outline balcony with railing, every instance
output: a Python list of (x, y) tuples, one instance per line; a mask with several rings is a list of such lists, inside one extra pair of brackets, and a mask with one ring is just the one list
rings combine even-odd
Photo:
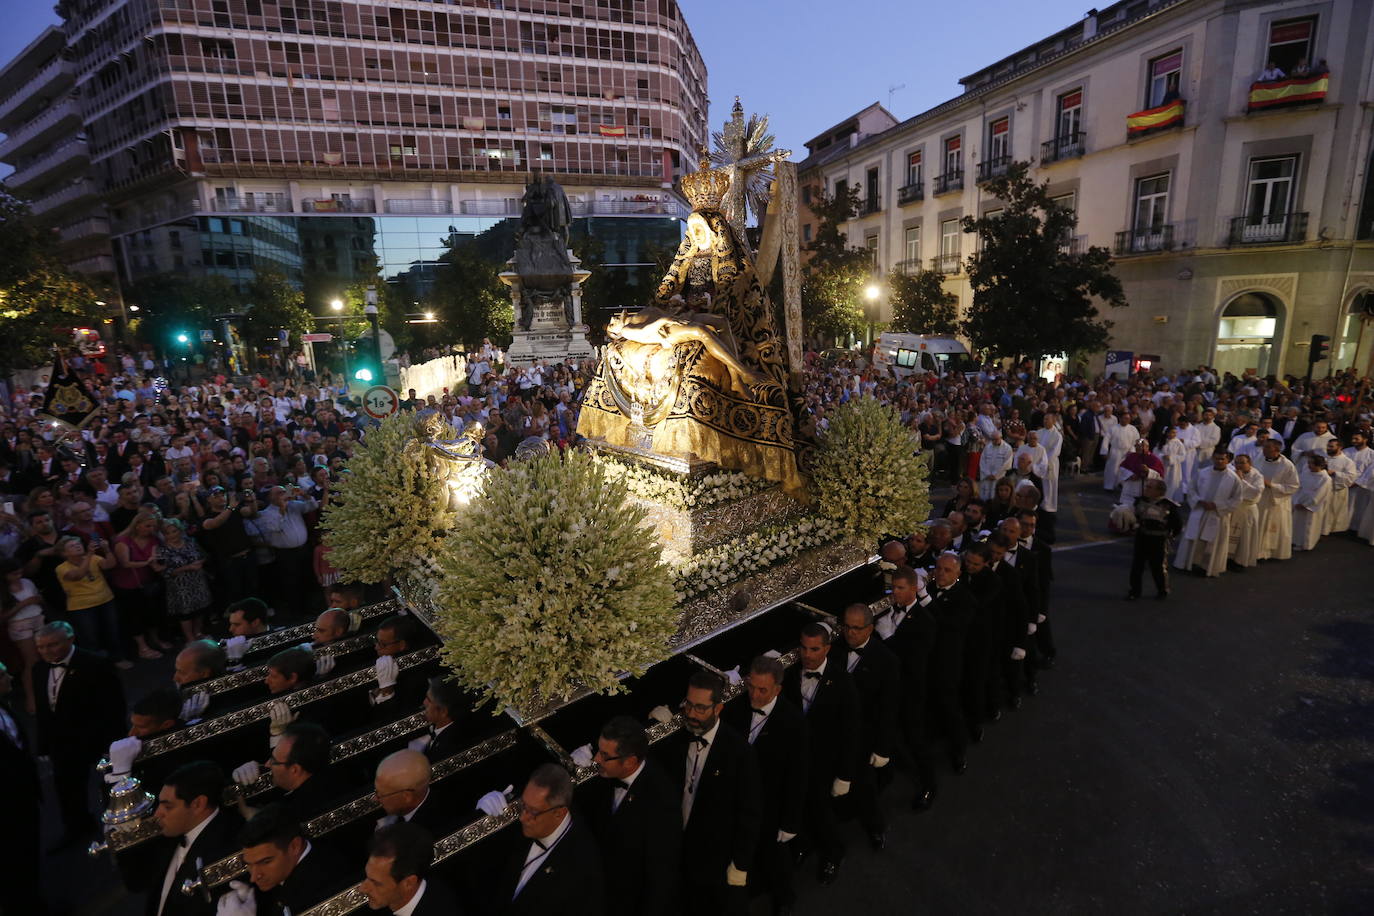
[(8, 186), (17, 190), (35, 184), (41, 179), (49, 180), (63, 173), (85, 164), (89, 161), (88, 145), (84, 137), (74, 137), (44, 151), (19, 167), (5, 180)]
[(961, 168), (938, 176), (934, 179), (933, 192), (935, 196), (963, 190), (964, 184), (964, 175)]
[(1161, 225), (1116, 232), (1114, 251), (1116, 256), (1126, 256), (1162, 252), (1172, 250), (1174, 243), (1175, 226), (1171, 224), (1159, 224)]
[(1045, 165), (1083, 156), (1085, 151), (1086, 137), (1085, 133), (1081, 131), (1074, 131), (1042, 143), (1041, 164)]
[(898, 275), (913, 276), (921, 272), (924, 268), (924, 260), (920, 258), (911, 258), (896, 262), (892, 269), (892, 273)]
[(41, 93), (50, 93), (62, 90), (74, 80), (74, 64), (58, 56), (52, 60), (27, 81), (17, 81), (11, 90), (0, 97), (0, 122), (15, 113)]
[(1231, 219), (1227, 246), (1290, 244), (1305, 241), (1309, 213), (1305, 212), (1290, 212), (1273, 214), (1258, 214), (1238, 217)]
[(1082, 253), (1088, 249), (1087, 237), (1082, 235), (1076, 236), (1065, 236), (1060, 242), (1058, 246), (1059, 253), (1066, 255), (1077, 255)]
[(920, 175), (916, 175), (912, 181), (898, 189), (898, 199), (899, 205), (905, 205), (924, 200), (924, 185), (921, 179)]
[(422, 215), (447, 215), (453, 212), (451, 200), (417, 199), (389, 199), (384, 202), (385, 212), (391, 214)]
[(376, 203), (372, 198), (342, 199), (332, 198), (328, 199), (305, 199), (301, 201), (303, 212), (320, 213), (354, 213), (371, 214), (377, 212)]
[(288, 196), (277, 197), (257, 196), (233, 197), (215, 197), (203, 208), (197, 200), (194, 205), (195, 209), (209, 213), (293, 213), (292, 204)]
[(59, 231), (60, 240), (65, 243), (75, 242), (85, 239), (107, 237), (110, 233), (110, 221), (103, 217), (91, 217), (63, 227)]
[(81, 112), (75, 99), (65, 98), (43, 111), (27, 122), (11, 130), (0, 144), (0, 160), (8, 161), (14, 156), (38, 143), (47, 142), (64, 131), (74, 131), (79, 129), (81, 124)]
[(861, 217), (869, 216), (882, 210), (881, 199), (875, 196), (860, 200), (858, 216)]
[(92, 198), (97, 194), (96, 184), (88, 179), (82, 179), (34, 201), (30, 204), (30, 210), (35, 216), (52, 214), (59, 211), (64, 207)]
[(1256, 82), (1252, 84), (1249, 91), (1247, 112), (1264, 111), (1291, 106), (1321, 104), (1327, 95), (1329, 86), (1329, 72), (1274, 81)]
[(961, 273), (962, 265), (962, 257), (959, 252), (936, 255), (930, 259), (930, 270), (948, 276), (954, 276)]
[(1010, 155), (996, 157), (980, 162), (978, 166), (978, 182), (982, 183), (1006, 174), (1012, 160)]

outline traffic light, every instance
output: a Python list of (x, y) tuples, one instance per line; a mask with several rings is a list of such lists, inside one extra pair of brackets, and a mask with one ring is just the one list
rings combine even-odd
[(375, 376), (372, 368), (365, 366), (360, 366), (354, 372), (354, 379), (358, 381), (370, 383), (374, 381)]
[(1316, 334), (1311, 337), (1309, 353), (1309, 363), (1312, 364), (1329, 358), (1329, 342), (1331, 338), (1328, 335)]

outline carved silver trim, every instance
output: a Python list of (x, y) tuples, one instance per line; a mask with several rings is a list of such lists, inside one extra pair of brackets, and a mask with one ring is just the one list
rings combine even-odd
[[(187, 695), (204, 692), (213, 696), (261, 681), (267, 672), (267, 662), (253, 667), (226, 674), (210, 681), (190, 685), (182, 691)], [(312, 653), (316, 657), (341, 655), (369, 647), (373, 644), (374, 638), (370, 633), (357, 636), (350, 637), (318, 647), (310, 646)]]
[[(138, 759), (142, 761), (269, 717), (271, 705), (279, 699), (284, 700), (293, 708), (375, 681), (375, 671), (371, 666), (330, 679), (273, 699), (174, 731), (146, 742)], [(439, 647), (428, 647), (400, 656), (397, 667), (403, 671), (439, 658)]]
[[(253, 638), (246, 651), (254, 653), (267, 649), (286, 646), (293, 643), (309, 641), (313, 638), (313, 627), (314, 623), (313, 619), (309, 622), (265, 633)], [(364, 621), (380, 616), (399, 613), (401, 609), (399, 603), (392, 599), (386, 600), (362, 607), (357, 610)]]

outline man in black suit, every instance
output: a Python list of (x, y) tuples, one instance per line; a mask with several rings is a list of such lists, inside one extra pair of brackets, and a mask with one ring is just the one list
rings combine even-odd
[(250, 882), (232, 881), (229, 889), (218, 901), (217, 916), (283, 916), (288, 912), (298, 915), (345, 888), (350, 869), (328, 849), (314, 844), (304, 836), (300, 823), (281, 805), (270, 805), (257, 812), (239, 832), (238, 842)]
[(5, 665), (0, 662), (0, 773), (4, 773), (9, 784), (6, 812), (6, 834), (10, 841), (7, 853), (0, 856), (0, 883), (6, 903), (17, 913), (40, 915), (47, 912), (41, 898), (39, 844), (41, 791), (37, 768), (28, 748), (26, 736), (8, 702), (13, 689), (13, 679)]
[(972, 592), (974, 603), (974, 616), (965, 637), (965, 656), (962, 695), (966, 721), (973, 743), (982, 742), (984, 721), (997, 721), (1001, 714), (999, 706), (1002, 655), (999, 649), (1003, 639), (1004, 620), (1000, 577), (992, 568), (992, 550), (987, 544), (975, 544), (963, 553), (964, 580)]
[(601, 730), (594, 757), (600, 778), (589, 781), (579, 791), (579, 810), (600, 847), (605, 865), (606, 897), (617, 911), (672, 915), (680, 910), (681, 816), (677, 794), (659, 762), (648, 760), (649, 741), (642, 725), (626, 715), (610, 719)]
[(802, 713), (791, 700), (782, 696), (786, 669), (776, 657), (760, 656), (752, 661), (746, 681), (749, 705), (737, 703), (726, 709), (725, 721), (746, 735), (756, 757), (760, 773), (767, 775), (767, 782), (761, 784), (761, 820), (753, 870), (755, 886), (772, 893), (774, 914), (790, 913), (795, 903), (796, 894), (793, 884), (794, 860), (792, 842), (802, 831), (805, 811), (809, 749), (807, 725)]
[(909, 567), (902, 567), (893, 573), (892, 607), (876, 616), (876, 632), (899, 659), (901, 675), (901, 741), (895, 749), (900, 752), (899, 760), (915, 784), (915, 796), (912, 803), (913, 810), (927, 811), (934, 800), (935, 780), (927, 739), (926, 717), (928, 670), (937, 630), (934, 619), (920, 603), (926, 578)]
[(358, 887), (366, 897), (370, 908), (394, 914), (404, 910), (407, 916), (461, 916), (462, 910), (453, 892), (436, 878), (430, 876), (434, 855), (432, 836), (420, 825), (403, 822), (380, 828), (370, 839), (364, 879)]
[(89, 806), (89, 784), (93, 767), (109, 744), (125, 732), (125, 703), (123, 689), (112, 664), (104, 658), (75, 646), (73, 627), (64, 621), (56, 621), (39, 628), (34, 641), (40, 660), (32, 671), (32, 685), (36, 706), (39, 752), (52, 760), (54, 783), (65, 832), (52, 852), (80, 841), (95, 825)]
[(817, 850), (819, 854), (819, 879), (822, 884), (832, 884), (844, 857), (845, 850), (840, 834), (834, 799), (848, 795), (857, 769), (860, 743), (860, 712), (857, 694), (844, 662), (829, 658), (834, 632), (827, 623), (809, 623), (801, 630), (800, 665), (787, 672), (783, 687), (784, 695), (801, 709), (807, 722), (810, 744), (803, 840), (805, 851)]
[(1034, 697), (1038, 692), (1037, 674), (1038, 670), (1038, 645), (1035, 639), (1040, 613), (1040, 574), (1038, 570), (1038, 558), (1032, 550), (1023, 548), (1021, 540), (1022, 528), (1014, 513), (999, 524), (999, 532), (1004, 534), (1013, 542), (1003, 559), (1003, 565), (1014, 565), (1021, 590), (1022, 614), (1021, 628), (1024, 632), (1022, 642), (1026, 657), (1021, 665), (1025, 691)]
[(1022, 703), (1023, 668), (1027, 654), (1028, 637), (1026, 619), (1027, 613), (1023, 580), (1017, 568), (1005, 561), (1015, 542), (1004, 529), (991, 534), (987, 542), (992, 558), (992, 569), (999, 581), (1000, 614), (1000, 628), (996, 655), (1000, 664), (1009, 705), (1018, 709)]
[(146, 892), (145, 916), (214, 916), (216, 907), (206, 896), (181, 894), (181, 883), (196, 875), (198, 867), (226, 858), (239, 850), (238, 835), (244, 823), (235, 812), (221, 808), (220, 803), (226, 780), (221, 768), (208, 761), (196, 761), (179, 767), (168, 775), (159, 792), (154, 817), (161, 831), (161, 837), (147, 844), (146, 853), (134, 867), (124, 868), (128, 854), (120, 856), (121, 869), (130, 890)]
[(1049, 596), (1053, 575), (1052, 567), (1053, 553), (1050, 544), (1039, 536), (1040, 522), (1038, 513), (1021, 510), (1016, 516), (1021, 528), (1020, 550), (1029, 552), (1034, 561), (1035, 579), (1033, 586), (1038, 595), (1035, 638), (1038, 664), (1041, 669), (1052, 669), (1057, 651), (1053, 638), (1051, 622), (1049, 615)]
[(409, 744), (412, 749), (421, 750), (433, 764), (464, 749), (465, 743), (464, 736), (457, 724), (473, 710), (472, 697), (455, 682), (439, 675), (430, 678), (422, 706), (428, 726), (427, 733)]
[[(315, 723), (297, 721), (287, 725), (266, 763), (274, 788), (269, 802), (279, 804), (291, 818), (304, 822), (327, 810), (341, 793), (330, 771), (330, 739), (323, 727)], [(242, 785), (254, 784), (263, 771), (256, 762), (249, 762), (233, 770), (233, 781)], [(239, 808), (246, 816), (252, 817), (253, 813), (241, 799)]]
[(954, 770), (962, 774), (966, 768), (966, 753), (969, 736), (961, 695), (966, 634), (971, 624), (975, 610), (974, 598), (966, 585), (960, 581), (962, 567), (959, 555), (947, 553), (938, 557), (931, 581), (927, 585), (928, 602), (924, 605), (937, 623), (936, 640), (931, 663), (929, 688), (935, 710), (948, 742), (951, 763)]
[(454, 819), (444, 813), (430, 784), (432, 775), (430, 764), (424, 754), (416, 750), (404, 749), (390, 754), (379, 763), (374, 777), (374, 794), (384, 814), (378, 821), (379, 828), (400, 822), (413, 823), (424, 828), (432, 835), (440, 835), (443, 828)]
[[(756, 761), (744, 736), (722, 720), (724, 684), (719, 676), (700, 669), (691, 675), (682, 708), (683, 729), (660, 742), (656, 754), (678, 793), (683, 820), (683, 882), (686, 898), (692, 901), (695, 912), (741, 915), (747, 911), (747, 876), (757, 844), (761, 812), (760, 783)], [(666, 709), (658, 707), (650, 715), (666, 720)]]
[(845, 609), (842, 619), (842, 632), (845, 639), (845, 663), (859, 698), (861, 717), (859, 765), (855, 775), (853, 795), (856, 812), (873, 848), (880, 851), (885, 845), (886, 822), (878, 799), (878, 774), (896, 755), (899, 740), (901, 684), (900, 661), (875, 633), (872, 608), (864, 603), (853, 603)]
[(573, 784), (567, 771), (557, 764), (548, 763), (534, 769), (522, 793), (520, 803), (520, 823), (522, 834), (529, 842), (520, 844), (519, 853), (497, 884), (496, 914), (510, 916), (604, 916), (605, 906), (602, 860), (591, 833), (571, 811)]

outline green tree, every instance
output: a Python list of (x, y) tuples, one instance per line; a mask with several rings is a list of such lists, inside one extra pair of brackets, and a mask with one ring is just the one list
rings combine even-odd
[(890, 278), (889, 287), (893, 313), (890, 329), (896, 332), (926, 334), (952, 334), (958, 330), (957, 309), (957, 296), (943, 289), (944, 275), (938, 272), (922, 270), (914, 274), (897, 274)]
[(1014, 162), (1006, 174), (984, 184), (984, 192), (1004, 202), (1005, 207), (996, 217), (963, 217), (963, 231), (978, 234), (981, 249), (968, 259), (968, 272), (973, 291), (973, 302), (961, 328), (977, 347), (996, 357), (1040, 357), (1051, 354), (1101, 350), (1109, 343), (1112, 323), (1101, 319), (1094, 299), (1116, 308), (1127, 305), (1120, 280), (1113, 274), (1110, 251), (1099, 246), (1075, 253), (1063, 242), (1071, 238), (1077, 221), (1074, 212), (1053, 204), (1045, 183), (1036, 184), (1029, 176), (1029, 162)]
[(593, 337), (600, 337), (610, 316), (621, 309), (645, 304), (648, 296), (642, 295), (631, 279), (628, 271), (623, 266), (607, 267), (605, 263), (605, 242), (599, 237), (580, 232), (572, 237), (572, 250), (581, 263), (581, 269), (590, 271), (591, 275), (582, 285), (582, 308), (583, 320), (591, 329)]
[(802, 313), (808, 337), (831, 340), (862, 335), (866, 321), (862, 306), (864, 289), (872, 280), (872, 255), (867, 249), (850, 247), (842, 227), (843, 223), (854, 216), (858, 208), (858, 189), (850, 187), (844, 195), (830, 196), (821, 193), (813, 198), (810, 207), (819, 220), (813, 240), (807, 247), (812, 256), (806, 266), (802, 288)]
[(94, 324), (102, 317), (102, 308), (97, 304), (98, 294), (83, 281), (67, 271), (57, 254), (53, 236), (34, 222), (25, 203), (0, 185), (0, 300), (0, 374), (7, 377), (13, 370), (35, 367), (51, 360), (53, 344), (70, 344), (69, 328)]
[(199, 329), (213, 328), (214, 315), (240, 312), (244, 306), (242, 298), (227, 278), (216, 275), (193, 277), (171, 274), (154, 274), (135, 281), (127, 290), (125, 296), (126, 304), (138, 306), (137, 334), (146, 343), (170, 355), (185, 355), (184, 345), (176, 338), (183, 333), (189, 337), (191, 347), (197, 345)]
[(470, 349), (476, 349), (485, 336), (501, 347), (510, 343), (515, 318), (508, 289), (498, 278), (504, 263), (484, 254), (484, 240), (480, 236), (474, 239), (449, 238), (449, 250), (439, 258), (443, 263), (437, 272), (434, 284), (424, 301), (426, 308), (434, 311), (451, 340), (462, 343)]
[(291, 347), (299, 346), (302, 334), (310, 332), (313, 328), (312, 317), (304, 305), (303, 292), (291, 283), (285, 275), (275, 271), (265, 270), (257, 272), (246, 297), (250, 306), (247, 310), (245, 321), (247, 336), (256, 346), (268, 341), (276, 341), (280, 330), (290, 331)]

